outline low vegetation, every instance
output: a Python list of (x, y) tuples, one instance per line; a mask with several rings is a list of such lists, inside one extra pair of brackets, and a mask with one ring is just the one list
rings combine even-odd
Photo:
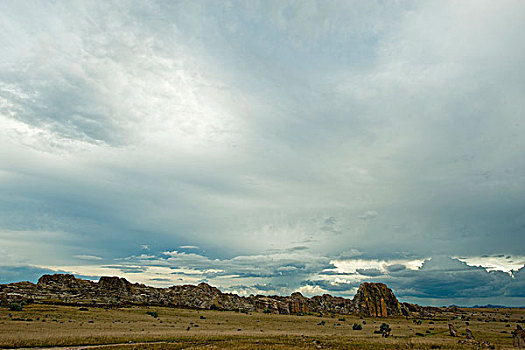
[(145, 313), (153, 317), (154, 318), (158, 318), (159, 316), (157, 311), (148, 311)]
[[(0, 348), (68, 346), (87, 344), (115, 344), (103, 349), (197, 349), (201, 348), (212, 349), (224, 348), (235, 349), (352, 349), (371, 349), (375, 348), (392, 349), (420, 348), (427, 349), (464, 349), (465, 345), (457, 343), (466, 338), (466, 327), (464, 319), (438, 318), (418, 318), (419, 322), (403, 317), (378, 318), (328, 314), (303, 316), (254, 313), (248, 314), (230, 311), (198, 310), (158, 307), (155, 311), (145, 307), (105, 308), (90, 307), (87, 311), (80, 311), (79, 307), (35, 304), (28, 304), (20, 311), (14, 312), (8, 307), (0, 308)], [(486, 340), (499, 348), (512, 348), (512, 338), (510, 333), (525, 314), (525, 309), (476, 310), (470, 309), (471, 319), (468, 327), (478, 339)], [(448, 323), (453, 323), (458, 333), (456, 338), (449, 336)], [(383, 337), (383, 332), (389, 333), (389, 337)]]
[(24, 303), (22, 302), (20, 303), (11, 303), (9, 307), (10, 310), (13, 311), (22, 311), (23, 309)]

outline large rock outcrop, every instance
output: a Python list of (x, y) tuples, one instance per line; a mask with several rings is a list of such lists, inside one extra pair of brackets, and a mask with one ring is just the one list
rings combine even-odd
[(362, 283), (360, 286), (353, 300), (358, 313), (368, 316), (383, 317), (387, 317), (393, 315), (401, 315), (402, 311), (401, 306), (391, 289), (389, 289), (384, 283)]
[(419, 308), (413, 304), (401, 305), (391, 290), (383, 283), (363, 283), (353, 300), (326, 294), (308, 298), (297, 292), (289, 296), (265, 296), (261, 295), (245, 297), (234, 294), (225, 293), (205, 283), (197, 285), (180, 285), (167, 288), (156, 288), (137, 283), (131, 283), (124, 278), (114, 277), (101, 277), (98, 282), (84, 280), (69, 274), (43, 275), (36, 285), (29, 282), (22, 282), (0, 285), (0, 303), (5, 304), (22, 301), (46, 303), (57, 303), (75, 305), (158, 305), (185, 308), (267, 312), (281, 314), (329, 313), (346, 314), (358, 314), (377, 317), (385, 317), (406, 314), (409, 308)]

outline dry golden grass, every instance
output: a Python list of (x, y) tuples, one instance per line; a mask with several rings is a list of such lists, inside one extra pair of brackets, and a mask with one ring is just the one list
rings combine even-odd
[[(440, 348), (444, 349), (465, 348), (457, 343), (458, 339), (448, 336), (448, 323), (452, 322), (462, 336), (465, 332), (465, 319), (423, 320), (421, 325), (415, 324), (412, 319), (398, 318), (379, 319), (375, 318), (361, 319), (355, 316), (332, 316), (318, 317), (314, 316), (276, 315), (261, 313), (246, 314), (233, 312), (178, 309), (172, 308), (134, 307), (113, 309), (91, 308), (87, 311), (81, 311), (76, 307), (32, 304), (25, 307), (23, 311), (16, 312), (0, 307), (0, 348), (68, 346), (94, 344), (119, 344), (102, 348), (107, 349), (217, 349), (221, 348), (240, 349), (314, 349), (321, 348), (356, 349), (389, 348), (393, 349), (422, 348)], [(478, 339), (486, 340), (500, 348), (512, 348), (511, 330), (515, 328), (515, 322), (525, 317), (525, 309), (469, 310), (469, 327)], [(384, 321), (392, 328), (392, 336), (386, 339), (374, 333)], [(352, 324), (364, 322), (362, 330), (352, 330)], [(147, 314), (148, 311), (158, 311), (159, 318), (155, 318)]]

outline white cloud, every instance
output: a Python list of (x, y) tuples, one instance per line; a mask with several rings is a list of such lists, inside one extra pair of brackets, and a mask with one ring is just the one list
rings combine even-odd
[(329, 294), (330, 293), (326, 290), (316, 285), (316, 286), (307, 285), (305, 286), (300, 287), (295, 291), (299, 292), (305, 296), (311, 297), (312, 296), (318, 295)]
[(329, 262), (335, 266), (334, 271), (338, 273), (357, 273), (361, 270), (370, 270), (375, 269), (384, 273), (387, 273), (389, 266), (400, 265), (404, 266), (410, 270), (416, 270), (420, 269), (426, 259), (394, 259), (390, 260), (368, 259), (352, 259), (342, 260), (336, 259), (338, 260), (332, 260)]
[(492, 256), (483, 256), (461, 257), (457, 257), (455, 258), (463, 262), (464, 262), (470, 266), (479, 266), (484, 268), (488, 271), (502, 271), (511, 274), (517, 271), (525, 266), (525, 256), (498, 255), (494, 255)]

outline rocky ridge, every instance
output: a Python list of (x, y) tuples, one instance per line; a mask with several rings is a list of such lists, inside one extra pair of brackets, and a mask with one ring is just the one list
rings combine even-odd
[(275, 296), (253, 295), (246, 297), (224, 292), (203, 282), (197, 285), (178, 285), (167, 288), (158, 288), (130, 282), (123, 278), (115, 277), (101, 277), (98, 282), (80, 279), (70, 274), (55, 274), (53, 275), (43, 275), (36, 284), (29, 282), (20, 282), (0, 285), (0, 305), (8, 305), (14, 302), (31, 302), (57, 304), (108, 306), (141, 305), (151, 305), (200, 309), (233, 310), (247, 312), (264, 312), (280, 314), (330, 313), (345, 314), (358, 314), (366, 316), (384, 317), (417, 313), (422, 314), (428, 309), (420, 306), (399, 302), (392, 291), (383, 283), (363, 283), (353, 299), (332, 296), (328, 294), (307, 298), (297, 291), (289, 296)]

